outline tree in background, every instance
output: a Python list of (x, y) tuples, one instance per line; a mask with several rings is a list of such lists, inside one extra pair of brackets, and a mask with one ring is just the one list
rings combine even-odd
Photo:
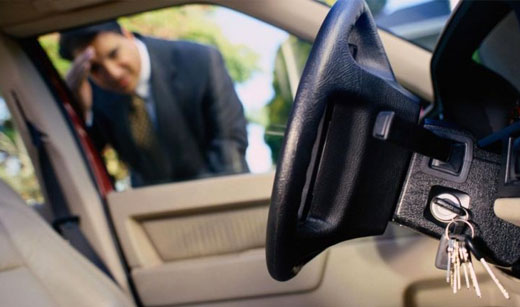
[(244, 82), (250, 78), (254, 72), (258, 70), (258, 55), (252, 50), (246, 46), (232, 43), (224, 36), (219, 27), (212, 19), (217, 8), (209, 5), (191, 5), (180, 7), (163, 9), (120, 19), (120, 23), (129, 30), (165, 39), (178, 40), (186, 40), (214, 46), (222, 53), (227, 68), (234, 82), (239, 83)]
[[(226, 38), (213, 18), (217, 7), (206, 5), (190, 5), (181, 7), (167, 8), (135, 15), (118, 19), (119, 23), (128, 30), (145, 35), (171, 40), (186, 40), (214, 46), (222, 53), (225, 63), (231, 77), (235, 83), (242, 83), (248, 80), (258, 69), (258, 54), (246, 46), (232, 43)], [(102, 153), (108, 172), (116, 183), (116, 188), (128, 188), (128, 169), (117, 157), (116, 151), (109, 147)], [(60, 74), (64, 77), (71, 64), (59, 56), (58, 45), (59, 35), (54, 33), (40, 37), (39, 41)]]
[[(295, 73), (298, 81), (300, 77), (312, 46), (310, 43), (301, 40), (291, 35), (279, 48), (277, 52), (273, 74), (273, 87), (275, 94), (271, 100), (266, 106), (268, 118), (268, 122), (264, 139), (266, 143), (270, 148), (273, 161), (275, 164), (278, 159), (283, 137), (293, 100), (292, 88), (289, 79), (289, 73)], [(290, 66), (286, 61), (293, 60), (296, 65), (296, 71), (292, 72), (287, 71)], [(289, 54), (282, 52), (283, 48), (287, 49)], [(292, 60), (287, 58), (292, 56)]]
[(31, 204), (38, 203), (43, 203), (43, 198), (35, 173), (32, 163), (21, 138), (14, 125), (11, 117), (7, 110), (4, 100), (0, 97), (1, 110), (0, 129), (0, 177), (16, 191), (17, 191), (26, 202)]
[[(225, 37), (216, 23), (211, 19), (217, 8), (209, 5), (190, 5), (181, 7), (167, 8), (126, 17), (119, 18), (118, 22), (128, 30), (142, 34), (170, 40), (186, 40), (214, 46), (219, 49), (222, 54), (231, 77), (236, 83), (242, 83), (249, 79), (258, 68), (258, 55), (252, 50), (246, 46), (232, 43)], [(58, 40), (60, 36), (56, 33), (40, 36), (39, 41), (60, 74), (64, 76), (71, 64), (58, 55)]]

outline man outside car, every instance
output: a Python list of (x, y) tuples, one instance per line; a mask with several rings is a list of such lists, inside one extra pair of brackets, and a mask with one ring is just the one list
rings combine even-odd
[(130, 33), (114, 21), (64, 32), (60, 35), (60, 55), (74, 62), (65, 79), (81, 107), (88, 131), (100, 151), (109, 143), (130, 167), (132, 186), (138, 186), (204, 177), (216, 174), (225, 174), (247, 172), (248, 168), (244, 158), (247, 145), (246, 121), (242, 107), (219, 52), (213, 48), (188, 42), (162, 40)]

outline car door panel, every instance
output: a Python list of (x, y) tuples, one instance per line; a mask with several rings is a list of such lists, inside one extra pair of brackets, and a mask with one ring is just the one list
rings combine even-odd
[(145, 306), (159, 306), (176, 304), (197, 303), (226, 300), (234, 300), (252, 297), (262, 297), (276, 295), (287, 295), (293, 293), (299, 293), (311, 291), (317, 288), (320, 284), (327, 255), (321, 255), (300, 273), (299, 277), (287, 283), (280, 283), (275, 281), (270, 277), (265, 268), (265, 248), (259, 248), (240, 253), (180, 260), (169, 262), (153, 267), (136, 269), (132, 271), (132, 276), (141, 299)]
[[(235, 222), (233, 216), (255, 220), (249, 235), (256, 242), (260, 236), (259, 232), (265, 234), (267, 211), (272, 185), (273, 173), (261, 175), (241, 175), (154, 186), (107, 194), (108, 205), (124, 252), (130, 267), (141, 267), (156, 263), (162, 256), (165, 260), (179, 258), (188, 258), (237, 252), (246, 247), (260, 247), (258, 243), (245, 242), (238, 244), (219, 241), (232, 239), (238, 235), (236, 229), (224, 229)], [(201, 233), (191, 234), (190, 242), (180, 243), (193, 251), (172, 251), (182, 246), (171, 246), (175, 238), (169, 235), (178, 236), (191, 228), (200, 233), (205, 224), (208, 231), (217, 232), (212, 241)], [(147, 240), (153, 252), (144, 253), (143, 240)], [(211, 247), (202, 243), (203, 240), (210, 240)], [(235, 226), (240, 228), (240, 221)]]
[(106, 197), (115, 228), (131, 270), (132, 276), (141, 299), (146, 306), (179, 304), (308, 291), (315, 289), (320, 283), (327, 255), (320, 256), (294, 280), (288, 283), (279, 283), (270, 278), (265, 266), (265, 239), (267, 214), (274, 173), (230, 176), (148, 187), (111, 193)]
[(334, 246), (328, 250), (328, 256), (322, 280), (318, 288), (313, 291), (282, 296), (268, 296), (221, 302), (212, 302), (198, 306), (224, 306), (229, 307), (246, 306), (250, 307), (283, 306), (318, 306), (322, 307), (345, 306), (475, 306), (515, 306), (519, 304), (517, 296), (508, 301), (495, 291), (496, 286), (481, 266), (475, 265), (479, 284), (482, 290), (482, 298), (477, 297), (473, 291), (462, 289), (455, 295), (445, 281), (446, 272), (434, 267), (435, 254), (438, 246), (437, 240), (415, 234), (403, 227), (396, 225), (389, 225), (385, 235), (354, 240)]

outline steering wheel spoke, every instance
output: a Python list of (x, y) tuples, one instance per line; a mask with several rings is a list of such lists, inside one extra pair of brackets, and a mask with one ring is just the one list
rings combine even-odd
[(381, 111), (392, 111), (402, 120), (412, 123), (418, 122), (419, 104), (413, 96), (400, 87), (396, 81), (378, 35), (376, 26), (364, 1), (358, 0), (339, 0), (330, 11), (316, 38), (302, 77), (289, 122), (277, 169), (268, 222), (267, 247), (267, 263), (270, 274), (277, 280), (288, 280), (298, 273), (299, 268), (329, 246), (348, 239), (379, 234), (383, 232), (395, 208), (411, 154), (409, 150), (371, 137), (377, 114)]

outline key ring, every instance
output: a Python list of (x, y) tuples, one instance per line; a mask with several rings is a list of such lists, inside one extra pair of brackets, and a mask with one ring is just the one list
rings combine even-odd
[(458, 218), (450, 221), (446, 227), (445, 231), (445, 235), (447, 239), (450, 239), (449, 234), (449, 229), (452, 224), (458, 222), (462, 222), (469, 226), (469, 227), (471, 231), (471, 237), (474, 238), (475, 236), (475, 231), (474, 226), (466, 219), (462, 219)]
[(458, 216), (458, 218), (455, 218), (451, 221), (455, 220), (459, 220), (457, 219), (468, 221), (470, 216), (469, 215), (469, 211), (465, 208), (461, 206), (461, 207), (459, 208), (463, 210), (465, 214), (462, 216)]

